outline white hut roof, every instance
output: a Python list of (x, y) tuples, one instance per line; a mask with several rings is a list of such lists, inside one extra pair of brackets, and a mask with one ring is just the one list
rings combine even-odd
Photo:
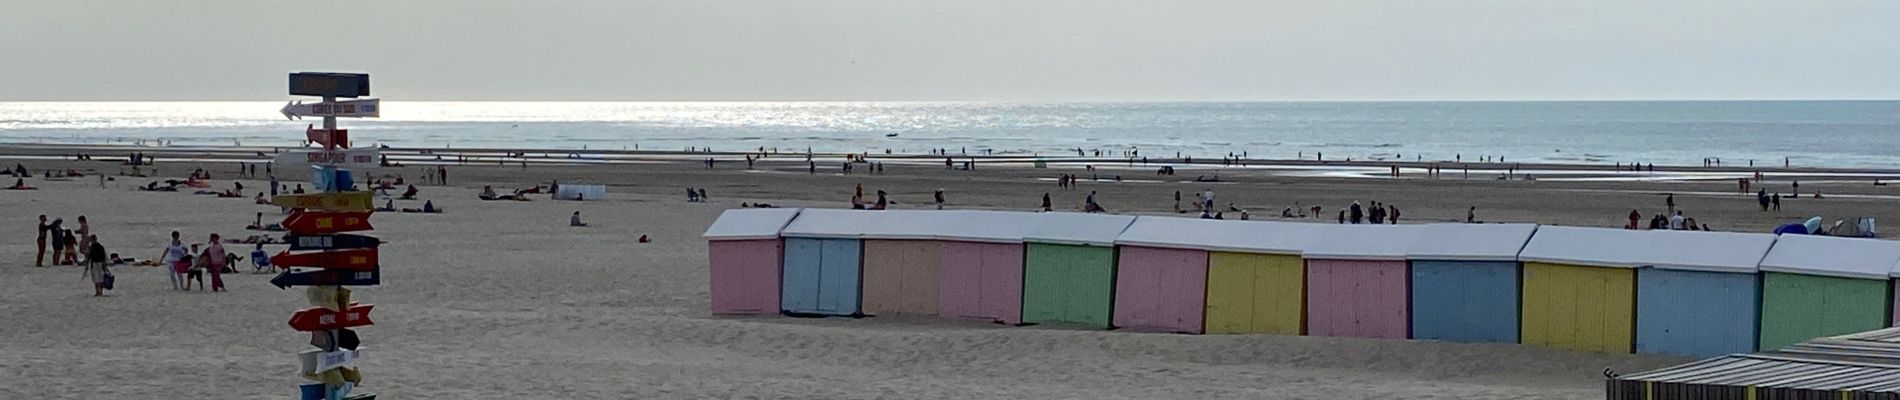
[(737, 240), (778, 238), (780, 232), (802, 211), (798, 208), (743, 208), (726, 210), (703, 234), (704, 238), (712, 240)]
[(1607, 267), (1633, 268), (1641, 266), (1636, 255), (1645, 248), (1643, 231), (1615, 229), (1556, 226), (1540, 226), (1519, 254), (1519, 259), (1523, 261), (1544, 262)]
[(865, 211), (855, 210), (823, 209), (808, 209), (803, 211), (781, 231), (781, 236), (792, 237), (839, 238), (860, 238), (875, 222)]
[(1306, 247), (1302, 255), (1307, 258), (1342, 259), (1404, 260), (1421, 229), (1420, 225), (1334, 224), (1306, 224), (1309, 231)]
[(1438, 223), (1421, 225), (1407, 256), (1412, 259), (1458, 261), (1516, 261), (1519, 253), (1536, 233), (1538, 226), (1534, 224), (1483, 224)]
[(1637, 252), (1635, 261), (1638, 265), (1666, 269), (1719, 272), (1756, 273), (1764, 256), (1776, 242), (1776, 235), (1757, 233), (1679, 231), (1656, 230), (1639, 232), (1648, 237), (1640, 243), (1642, 251)]
[(1105, 246), (1112, 246), (1115, 240), (1136, 218), (1132, 216), (1062, 212), (1039, 213), (1035, 218), (1036, 223), (1024, 237), (1025, 241), (1046, 243)]
[(1896, 263), (1900, 261), (1900, 242), (1885, 240), (1803, 235), (1781, 235), (1760, 263), (1760, 270), (1767, 271), (1868, 279), (1885, 279), (1895, 273)]
[(954, 211), (940, 211), (940, 231), (935, 234), (938, 239), (948, 240), (1006, 243), (1019, 243), (1038, 225), (1041, 214), (1028, 212), (973, 210), (958, 210)]
[(1258, 221), (1221, 220), (1155, 216), (1140, 216), (1115, 240), (1115, 244), (1156, 247), (1278, 254), (1300, 254), (1310, 229), (1302, 229), (1312, 224)]

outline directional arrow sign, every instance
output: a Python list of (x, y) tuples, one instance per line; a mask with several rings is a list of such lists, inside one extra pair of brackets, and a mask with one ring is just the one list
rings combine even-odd
[(365, 212), (373, 210), (371, 192), (365, 191), (356, 191), (354, 192), (333, 192), (293, 195), (280, 195), (272, 198), (272, 204), (283, 207), (316, 210), (348, 212)]
[(368, 221), (370, 213), (362, 212), (298, 211), (286, 218), (282, 225), (294, 235), (312, 235), (373, 230)]
[(379, 151), (376, 147), (363, 148), (327, 150), (322, 149), (287, 151), (276, 155), (273, 161), (279, 164), (336, 164), (348, 166), (359, 166), (380, 165)]
[(306, 332), (364, 326), (373, 324), (369, 315), (374, 305), (353, 304), (348, 308), (340, 312), (322, 308), (311, 308), (298, 311), (292, 315), (288, 323), (293, 329)]
[(334, 235), (291, 235), (286, 239), (290, 246), (290, 250), (296, 251), (305, 250), (325, 250), (371, 248), (382, 244), (378, 238), (370, 236), (347, 234), (336, 234)]
[(342, 349), (335, 351), (323, 351), (316, 349), (310, 349), (302, 351), (298, 354), (301, 364), (301, 372), (306, 375), (318, 374), (337, 368), (352, 367), (361, 358), (363, 349), (353, 350)]
[(329, 269), (302, 271), (284, 271), (270, 280), (271, 284), (283, 289), (293, 286), (312, 286), (325, 285), (348, 286), (374, 286), (380, 284), (380, 267), (364, 271), (336, 270)]
[(286, 268), (291, 267), (309, 267), (313, 268), (364, 271), (375, 268), (378, 264), (378, 250), (374, 248), (311, 252), (307, 253), (281, 253), (271, 258), (271, 264)]
[(348, 130), (342, 129), (333, 130), (317, 129), (313, 126), (307, 126), (306, 132), (307, 140), (322, 145), (327, 150), (339, 147), (344, 148), (349, 148)]
[(380, 99), (358, 99), (329, 102), (304, 103), (300, 101), (287, 103), (280, 111), (288, 120), (307, 116), (314, 117), (377, 118), (380, 114)]

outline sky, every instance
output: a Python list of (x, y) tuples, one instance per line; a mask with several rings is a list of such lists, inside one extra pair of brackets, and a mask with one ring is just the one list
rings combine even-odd
[(805, 0), (547, 1), (445, 0), (375, 1), (0, 0), (0, 101), (189, 100), (286, 100), (286, 73), (294, 71), (370, 72), (374, 95), (393, 100), (765, 101), (1229, 101), (1732, 99), (1900, 99), (1900, 1), (1736, 0), (1326, 0), (1322, 1), (1052, 0), (809, 1)]

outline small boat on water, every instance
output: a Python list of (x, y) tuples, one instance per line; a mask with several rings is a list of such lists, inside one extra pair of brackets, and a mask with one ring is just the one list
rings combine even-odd
[(888, 137), (886, 138), (895, 137), (899, 136), (899, 134), (897, 133), (888, 133), (883, 136)]

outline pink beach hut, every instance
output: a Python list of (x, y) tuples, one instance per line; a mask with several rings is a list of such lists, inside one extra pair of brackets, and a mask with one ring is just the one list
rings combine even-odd
[(1024, 237), (1036, 224), (1041, 213), (961, 210), (957, 211), (941, 211), (943, 217), (936, 236), (941, 242), (938, 285), (938, 315), (945, 318), (982, 321), (1014, 325), (1022, 323)]
[(1227, 226), (1238, 222), (1168, 217), (1140, 216), (1115, 241), (1118, 248), (1112, 323), (1116, 328), (1133, 330), (1199, 334), (1204, 330), (1209, 247), (1222, 237)]
[(1409, 337), (1409, 274), (1407, 256), (1421, 227), (1415, 225), (1344, 225), (1310, 224), (1312, 236), (1303, 254), (1306, 263), (1307, 315), (1307, 331), (1308, 335), (1403, 339)]
[(802, 211), (795, 208), (772, 209), (737, 209), (725, 211), (702, 235), (708, 242), (711, 308), (714, 314), (778, 314), (779, 310), (781, 256), (784, 245), (778, 233)]

